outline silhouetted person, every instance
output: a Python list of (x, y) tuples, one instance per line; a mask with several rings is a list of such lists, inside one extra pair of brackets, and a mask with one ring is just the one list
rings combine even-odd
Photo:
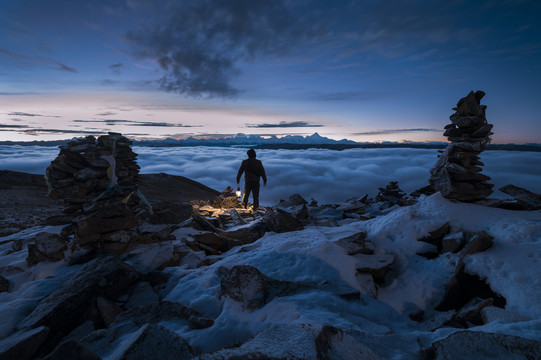
[(245, 208), (247, 209), (248, 199), (251, 192), (253, 195), (253, 210), (257, 209), (259, 205), (260, 176), (261, 178), (262, 176), (264, 185), (266, 187), (267, 179), (264, 168), (261, 161), (256, 159), (256, 153), (254, 149), (247, 150), (248, 159), (242, 161), (242, 163), (238, 171), (237, 178), (237, 186), (244, 171), (245, 175), (245, 183), (243, 199), (242, 201)]

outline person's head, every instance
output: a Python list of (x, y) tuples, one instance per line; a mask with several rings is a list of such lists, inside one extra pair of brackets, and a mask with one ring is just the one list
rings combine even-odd
[(251, 158), (256, 158), (256, 153), (254, 149), (249, 149), (247, 152), (248, 157)]

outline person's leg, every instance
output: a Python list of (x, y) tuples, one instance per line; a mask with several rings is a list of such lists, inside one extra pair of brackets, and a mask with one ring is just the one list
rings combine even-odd
[(251, 191), (251, 187), (249, 182), (245, 182), (244, 192), (243, 199), (242, 204), (243, 202), (244, 208), (247, 208), (248, 200)]
[(259, 206), (259, 196), (260, 184), (259, 182), (255, 182), (253, 185), (252, 189), (253, 193), (253, 207), (256, 211)]

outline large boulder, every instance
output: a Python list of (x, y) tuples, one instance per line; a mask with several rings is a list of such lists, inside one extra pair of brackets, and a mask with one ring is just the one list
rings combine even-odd
[(464, 360), (495, 359), (519, 359), (532, 360), (539, 359), (539, 354), (541, 354), (541, 342), (510, 335), (499, 334), (476, 331), (460, 331), (449, 336), (432, 344), (432, 348), (434, 352), (434, 359), (439, 360), (450, 360), (459, 359)]
[(294, 293), (310, 287), (310, 284), (292, 282), (276, 280), (268, 277), (260, 272), (257, 268), (249, 265), (238, 265), (231, 268), (221, 267), (218, 270), (218, 275), (221, 279), (221, 287), (222, 295), (230, 298), (243, 304), (244, 309), (252, 310), (263, 306), (276, 297), (290, 295)]

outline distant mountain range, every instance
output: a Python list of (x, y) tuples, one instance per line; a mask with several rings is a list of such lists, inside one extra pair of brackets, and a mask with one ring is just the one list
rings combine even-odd
[[(447, 142), (388, 142), (372, 143), (366, 142), (362, 143), (345, 139), (339, 140), (335, 140), (319, 135), (317, 132), (309, 136), (289, 135), (280, 138), (276, 136), (266, 137), (262, 137), (258, 135), (249, 135), (240, 133), (234, 136), (229, 137), (202, 139), (190, 138), (178, 140), (169, 138), (161, 140), (133, 140), (134, 146), (160, 147), (210, 146), (227, 147), (235, 146), (274, 149), (292, 149), (323, 148), (335, 150), (341, 150), (353, 148), (445, 148)], [(487, 149), (494, 150), (532, 151), (541, 152), (541, 144), (490, 144)], [(59, 140), (57, 141), (36, 141), (26, 142), (0, 141), (0, 145), (17, 146), (57, 146), (66, 144), (69, 140)]]

